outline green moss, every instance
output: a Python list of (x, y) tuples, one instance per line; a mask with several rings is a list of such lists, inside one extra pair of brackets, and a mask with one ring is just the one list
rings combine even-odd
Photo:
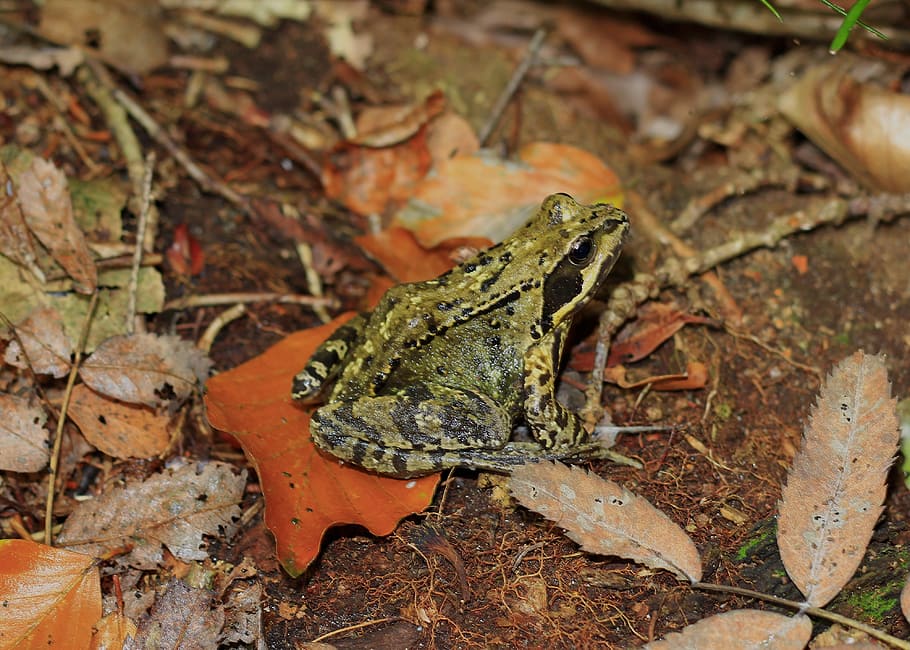
[(900, 592), (899, 586), (888, 583), (873, 590), (852, 594), (845, 599), (850, 606), (862, 612), (867, 619), (876, 623), (880, 623), (885, 615), (893, 611), (898, 605), (898, 598), (893, 595)]
[(717, 418), (722, 420), (726, 420), (730, 418), (733, 414), (733, 410), (732, 406), (728, 403), (717, 403), (714, 407), (714, 412)]
[(771, 543), (776, 533), (776, 526), (767, 526), (756, 531), (756, 535), (745, 541), (737, 551), (735, 556), (736, 560), (741, 562), (747, 560), (753, 554), (756, 549), (764, 545)]

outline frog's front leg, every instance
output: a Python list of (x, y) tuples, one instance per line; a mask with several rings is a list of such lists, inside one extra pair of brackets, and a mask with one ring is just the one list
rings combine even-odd
[(393, 394), (333, 402), (318, 409), (311, 418), (310, 431), (316, 445), (335, 456), (360, 466), (383, 474), (406, 477), (430, 473), (447, 467), (462, 466), (501, 470), (522, 461), (516, 458), (510, 462), (497, 460), (502, 455), (511, 433), (511, 414), (491, 398), (475, 392), (434, 385), (415, 384)]
[(557, 327), (541, 339), (538, 344), (529, 348), (524, 355), (524, 408), (525, 418), (533, 436), (543, 447), (555, 449), (581, 446), (588, 442), (589, 435), (580, 417), (571, 412), (558, 401), (555, 393), (556, 379), (559, 361), (567, 332), (567, 327)]
[(304, 402), (311, 402), (318, 398), (326, 386), (337, 374), (343, 365), (343, 361), (363, 331), (366, 321), (364, 315), (358, 315), (342, 325), (316, 349), (304, 368), (294, 377), (292, 385), (292, 397), (296, 400)]

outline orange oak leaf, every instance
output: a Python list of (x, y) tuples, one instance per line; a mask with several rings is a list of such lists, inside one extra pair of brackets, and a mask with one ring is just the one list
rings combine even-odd
[(29, 541), (8, 539), (0, 541), (0, 600), (3, 612), (0, 618), (0, 648), (32, 649), (55, 647), (85, 648), (89, 646), (93, 627), (102, 615), (99, 571), (90, 556)]
[(291, 380), (318, 346), (348, 318), (348, 314), (322, 326), (292, 334), (259, 356), (208, 380), (205, 399), (208, 418), (214, 427), (232, 434), (240, 443), (248, 459), (257, 471), (266, 503), (265, 522), (275, 537), (279, 560), (290, 575), (297, 576), (317, 557), (324, 532), (333, 525), (360, 524), (376, 535), (390, 534), (404, 516), (423, 511), (431, 501), (439, 479), (439, 474), (408, 480), (388, 478), (366, 472), (319, 453), (308, 434), (311, 409), (295, 405), (290, 395)]

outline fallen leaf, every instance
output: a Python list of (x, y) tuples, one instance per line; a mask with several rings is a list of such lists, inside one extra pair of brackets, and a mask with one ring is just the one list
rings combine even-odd
[(810, 605), (822, 608), (842, 589), (860, 564), (878, 518), (882, 511), (888, 470), (894, 459), (899, 440), (896, 400), (890, 397), (890, 385), (883, 359), (860, 351), (842, 361), (832, 370), (821, 390), (804, 433), (801, 447), (789, 472), (779, 505), (778, 543), (785, 568)]
[(83, 233), (75, 221), (65, 175), (50, 162), (36, 156), (19, 176), (18, 197), (25, 221), (31, 231), (72, 279), (76, 290), (84, 294), (91, 294), (97, 287), (97, 271)]
[(203, 560), (208, 557), (203, 541), (203, 535), (213, 535), (226, 542), (233, 536), (240, 513), (239, 506), (246, 480), (246, 471), (237, 473), (231, 465), (212, 461), (205, 463), (195, 463), (167, 469), (144, 480), (109, 489), (99, 497), (79, 504), (67, 519), (56, 542), (60, 546), (97, 558), (113, 551), (131, 548), (127, 554), (117, 559), (140, 569), (155, 569), (163, 558), (162, 546), (166, 546), (172, 555), (183, 561)]
[[(606, 368), (603, 375), (604, 381), (613, 383), (625, 389), (635, 389), (650, 385), (652, 390), (665, 391), (688, 390), (697, 390), (702, 388), (707, 384), (708, 376), (707, 366), (700, 362), (688, 362), (686, 372), (681, 374), (657, 375), (644, 378), (640, 380), (632, 381), (627, 378), (627, 369), (621, 365)], [(583, 370), (581, 367), (576, 370)]]
[(366, 19), (369, 11), (369, 4), (364, 0), (348, 0), (344, 2), (319, 2), (314, 5), (317, 14), (329, 24), (325, 34), (331, 54), (346, 61), (356, 69), (361, 70), (365, 68), (367, 58), (373, 53), (373, 35), (362, 30), (356, 34), (352, 26), (353, 21)]
[(265, 499), (265, 523), (275, 536), (278, 558), (290, 576), (299, 576), (318, 554), (322, 538), (327, 528), (342, 524), (360, 524), (376, 535), (388, 535), (403, 517), (423, 511), (431, 502), (439, 478), (438, 474), (410, 480), (393, 479), (369, 473), (319, 453), (313, 444), (308, 431), (311, 410), (295, 405), (290, 395), (292, 379), (319, 345), (347, 319), (349, 315), (320, 327), (292, 334), (259, 356), (235, 368), (212, 377), (206, 385), (205, 401), (208, 419), (213, 426), (236, 437), (250, 462), (256, 469)]
[(148, 648), (167, 648), (193, 650), (201, 650), (220, 647), (218, 641), (225, 618), (223, 605), (214, 601), (215, 593), (211, 590), (194, 588), (179, 580), (172, 580), (167, 586), (163, 594), (157, 598), (149, 614), (140, 622), (136, 636), (123, 646), (124, 650), (144, 650)]
[(40, 33), (50, 41), (78, 46), (94, 52), (109, 64), (133, 74), (142, 74), (162, 65), (168, 61), (167, 39), (160, 9), (154, 2), (124, 2), (116, 0), (46, 0), (41, 9)]
[(17, 199), (15, 188), (5, 164), (0, 160), (0, 253), (19, 265), (28, 269), (41, 283), (45, 281), (44, 273), (37, 264), (37, 252), (34, 239), (26, 223)]
[(123, 647), (129, 638), (135, 638), (137, 631), (137, 626), (132, 620), (119, 612), (114, 611), (104, 616), (95, 626), (95, 630), (91, 640), (90, 650), (112, 650)]
[(431, 94), (422, 102), (416, 105), (398, 106), (382, 106), (365, 109), (357, 118), (357, 136), (349, 141), (351, 144), (378, 148), (392, 146), (405, 141), (416, 134), (420, 129), (444, 110), (446, 102), (445, 97), (441, 91), (437, 90)]
[(51, 647), (70, 648), (88, 647), (91, 640), (93, 627), (102, 615), (99, 571), (92, 558), (82, 554), (55, 548), (25, 540), (0, 539), (0, 599), (3, 615), (0, 619), (0, 649), (15, 648), (19, 650), (37, 650)]
[(680, 527), (646, 500), (635, 495), (619, 484), (598, 477), (580, 468), (557, 463), (539, 462), (516, 467), (510, 478), (510, 490), (521, 504), (553, 521), (566, 530), (566, 534), (587, 552), (630, 559), (655, 569), (665, 569), (686, 580), (700, 581), (702, 573), (700, 556), (693, 542)]
[[(424, 249), (416, 240), (410, 231), (400, 227), (392, 227), (381, 231), (356, 237), (354, 241), (373, 259), (379, 263), (389, 275), (399, 282), (416, 282), (434, 278), (449, 270), (454, 264), (450, 248), (442, 244), (430, 250)], [(477, 249), (484, 248), (490, 245), (489, 240), (476, 240)]]
[(165, 258), (176, 273), (183, 276), (198, 275), (203, 271), (205, 258), (199, 241), (190, 233), (186, 223), (181, 223), (175, 228), (172, 238), (172, 242), (165, 253)]
[(803, 650), (811, 637), (812, 629), (811, 619), (803, 615), (791, 616), (759, 610), (735, 610), (709, 617), (688, 626), (681, 632), (668, 634), (664, 639), (646, 644), (642, 650), (727, 650), (765, 648), (769, 650)]
[(132, 335), (113, 337), (102, 342), (79, 369), (80, 375), (84, 382), (95, 391), (122, 401), (155, 407), (185, 400), (200, 382), (204, 381), (211, 366), (211, 361), (191, 343), (174, 336), (158, 336), (147, 332)]
[(607, 366), (618, 364), (634, 362), (646, 357), (687, 324), (715, 324), (713, 319), (688, 314), (679, 310), (673, 305), (652, 302), (644, 305), (639, 309), (636, 319), (621, 329), (611, 346)]
[(74, 348), (73, 342), (66, 334), (60, 314), (54, 308), (44, 307), (35, 310), (27, 318), (16, 325), (16, 337), (11, 339), (4, 354), (4, 360), (7, 364), (24, 369), (29, 367), (37, 374), (49, 375), (55, 378), (64, 377), (70, 370), (70, 361)]
[(594, 155), (572, 146), (546, 143), (532, 143), (519, 150), (517, 161), (505, 161), (495, 157), (487, 150), (474, 155), (459, 155), (439, 163), (429, 175), (416, 186), (406, 206), (395, 215), (392, 224), (412, 230), (421, 246), (432, 248), (444, 240), (459, 237), (484, 237), (495, 242), (502, 240), (520, 227), (546, 196), (556, 192), (572, 194), (580, 203), (609, 202), (621, 207), (621, 190), (617, 176)]
[(5, 393), (0, 393), (0, 413), (3, 417), (0, 421), (0, 470), (20, 472), (38, 472), (46, 466), (49, 458), (49, 450), (48, 446), (49, 432), (44, 426), (48, 416), (38, 400)]
[(910, 192), (910, 96), (875, 84), (858, 81), (856, 77), (868, 75), (872, 62), (844, 51), (837, 57), (819, 64), (808, 66), (804, 75), (779, 97), (779, 107), (782, 113), (813, 142), (844, 167), (863, 184), (874, 189), (897, 193)]
[(76, 424), (88, 442), (107, 455), (120, 459), (135, 458), (150, 458), (161, 454), (167, 447), (169, 441), (168, 416), (143, 405), (129, 404), (100, 395), (84, 384), (78, 384), (73, 389), (68, 411), (68, 415)]
[(321, 179), (326, 196), (340, 201), (350, 209), (362, 215), (381, 214), (390, 202), (401, 202), (413, 194), (415, 185), (426, 175), (430, 168), (431, 161), (426, 142), (425, 128), (420, 128), (414, 136), (394, 146), (379, 148), (359, 146), (345, 142), (339, 143), (326, 155), (321, 174)]
[(793, 255), (791, 258), (791, 262), (796, 270), (800, 275), (804, 275), (808, 272), (809, 268), (809, 261), (807, 255)]

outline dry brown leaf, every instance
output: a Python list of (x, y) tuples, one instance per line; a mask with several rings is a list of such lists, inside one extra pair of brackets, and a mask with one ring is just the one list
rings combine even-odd
[(0, 470), (20, 472), (34, 472), (43, 469), (48, 462), (49, 454), (48, 446), (49, 432), (43, 427), (48, 417), (38, 401), (0, 392)]
[(143, 404), (155, 407), (174, 401), (182, 401), (190, 395), (198, 383), (205, 380), (212, 363), (198, 348), (176, 336), (159, 336), (147, 333), (125, 336), (112, 337), (103, 342), (86, 360), (80, 371), (83, 381), (95, 391), (125, 402)]
[(56, 545), (97, 557), (119, 549), (132, 547), (128, 554), (118, 558), (140, 569), (153, 569), (162, 561), (162, 544), (177, 558), (184, 561), (201, 560), (208, 557), (203, 542), (203, 535), (216, 535), (221, 539), (228, 539), (233, 535), (240, 512), (238, 505), (245, 485), (246, 471), (236, 474), (232, 465), (216, 462), (188, 464), (177, 468), (169, 468), (142, 481), (129, 483), (125, 487), (111, 489), (95, 499), (81, 503), (68, 517)]
[(842, 165), (862, 183), (870, 188), (899, 193), (910, 191), (910, 96), (869, 83), (861, 83), (854, 75), (868, 75), (871, 62), (845, 53), (823, 64), (810, 66), (804, 76), (780, 96), (779, 106), (782, 113), (817, 145)]
[(107, 62), (130, 73), (141, 74), (166, 63), (168, 59), (167, 38), (158, 3), (146, 1), (141, 2), (118, 0), (46, 0), (43, 5), (39, 30), (43, 36), (55, 42), (74, 45), (85, 48), (100, 56)]
[(669, 570), (681, 578), (696, 582), (701, 579), (702, 571), (699, 553), (692, 541), (680, 527), (644, 499), (633, 494), (617, 483), (600, 478), (577, 467), (571, 467), (558, 463), (541, 462), (524, 465), (513, 470), (510, 481), (512, 493), (522, 505), (541, 514), (566, 529), (566, 534), (588, 552), (604, 555), (613, 555), (634, 560), (650, 567)]
[(97, 286), (97, 272), (83, 233), (76, 223), (65, 174), (50, 162), (36, 157), (20, 176), (18, 190), (20, 205), (27, 225), (36, 237), (73, 280), (75, 290), (84, 294), (93, 293)]
[(194, 588), (179, 580), (173, 580), (168, 584), (164, 593), (157, 599), (148, 616), (141, 621), (136, 636), (123, 646), (124, 650), (143, 650), (147, 648), (179, 648), (183, 650), (202, 650), (219, 647), (219, 637), (224, 621), (224, 610), (222, 605), (213, 601), (215, 594), (210, 590)]
[(794, 460), (782, 492), (777, 539), (783, 561), (788, 573), (811, 606), (822, 607), (836, 595), (851, 577), (861, 561), (880, 513), (886, 490), (885, 480), (899, 441), (896, 399), (890, 398), (890, 385), (883, 359), (860, 351), (836, 365), (822, 387), (803, 437), (801, 449)]
[(735, 610), (707, 618), (686, 627), (682, 632), (669, 634), (664, 639), (644, 645), (642, 650), (732, 650), (762, 648), (768, 650), (802, 650), (811, 638), (812, 624), (808, 617), (801, 615), (791, 617), (776, 613), (758, 610)]
[(0, 160), (0, 253), (21, 266), (29, 269), (41, 283), (45, 282), (45, 276), (37, 264), (37, 253), (34, 239), (26, 223), (17, 199), (16, 193), (6, 166)]
[(169, 441), (168, 416), (143, 405), (129, 404), (99, 395), (83, 383), (73, 388), (68, 414), (77, 425), (88, 442), (104, 453), (119, 459), (136, 458), (149, 458), (161, 454), (167, 447)]
[[(17, 338), (11, 340), (4, 354), (4, 362), (18, 368), (30, 367), (37, 374), (45, 374), (57, 378), (65, 376), (70, 371), (70, 360), (74, 345), (66, 333), (60, 313), (50, 307), (44, 307), (35, 310), (25, 319), (16, 325)], [(20, 341), (25, 349), (24, 355)]]

